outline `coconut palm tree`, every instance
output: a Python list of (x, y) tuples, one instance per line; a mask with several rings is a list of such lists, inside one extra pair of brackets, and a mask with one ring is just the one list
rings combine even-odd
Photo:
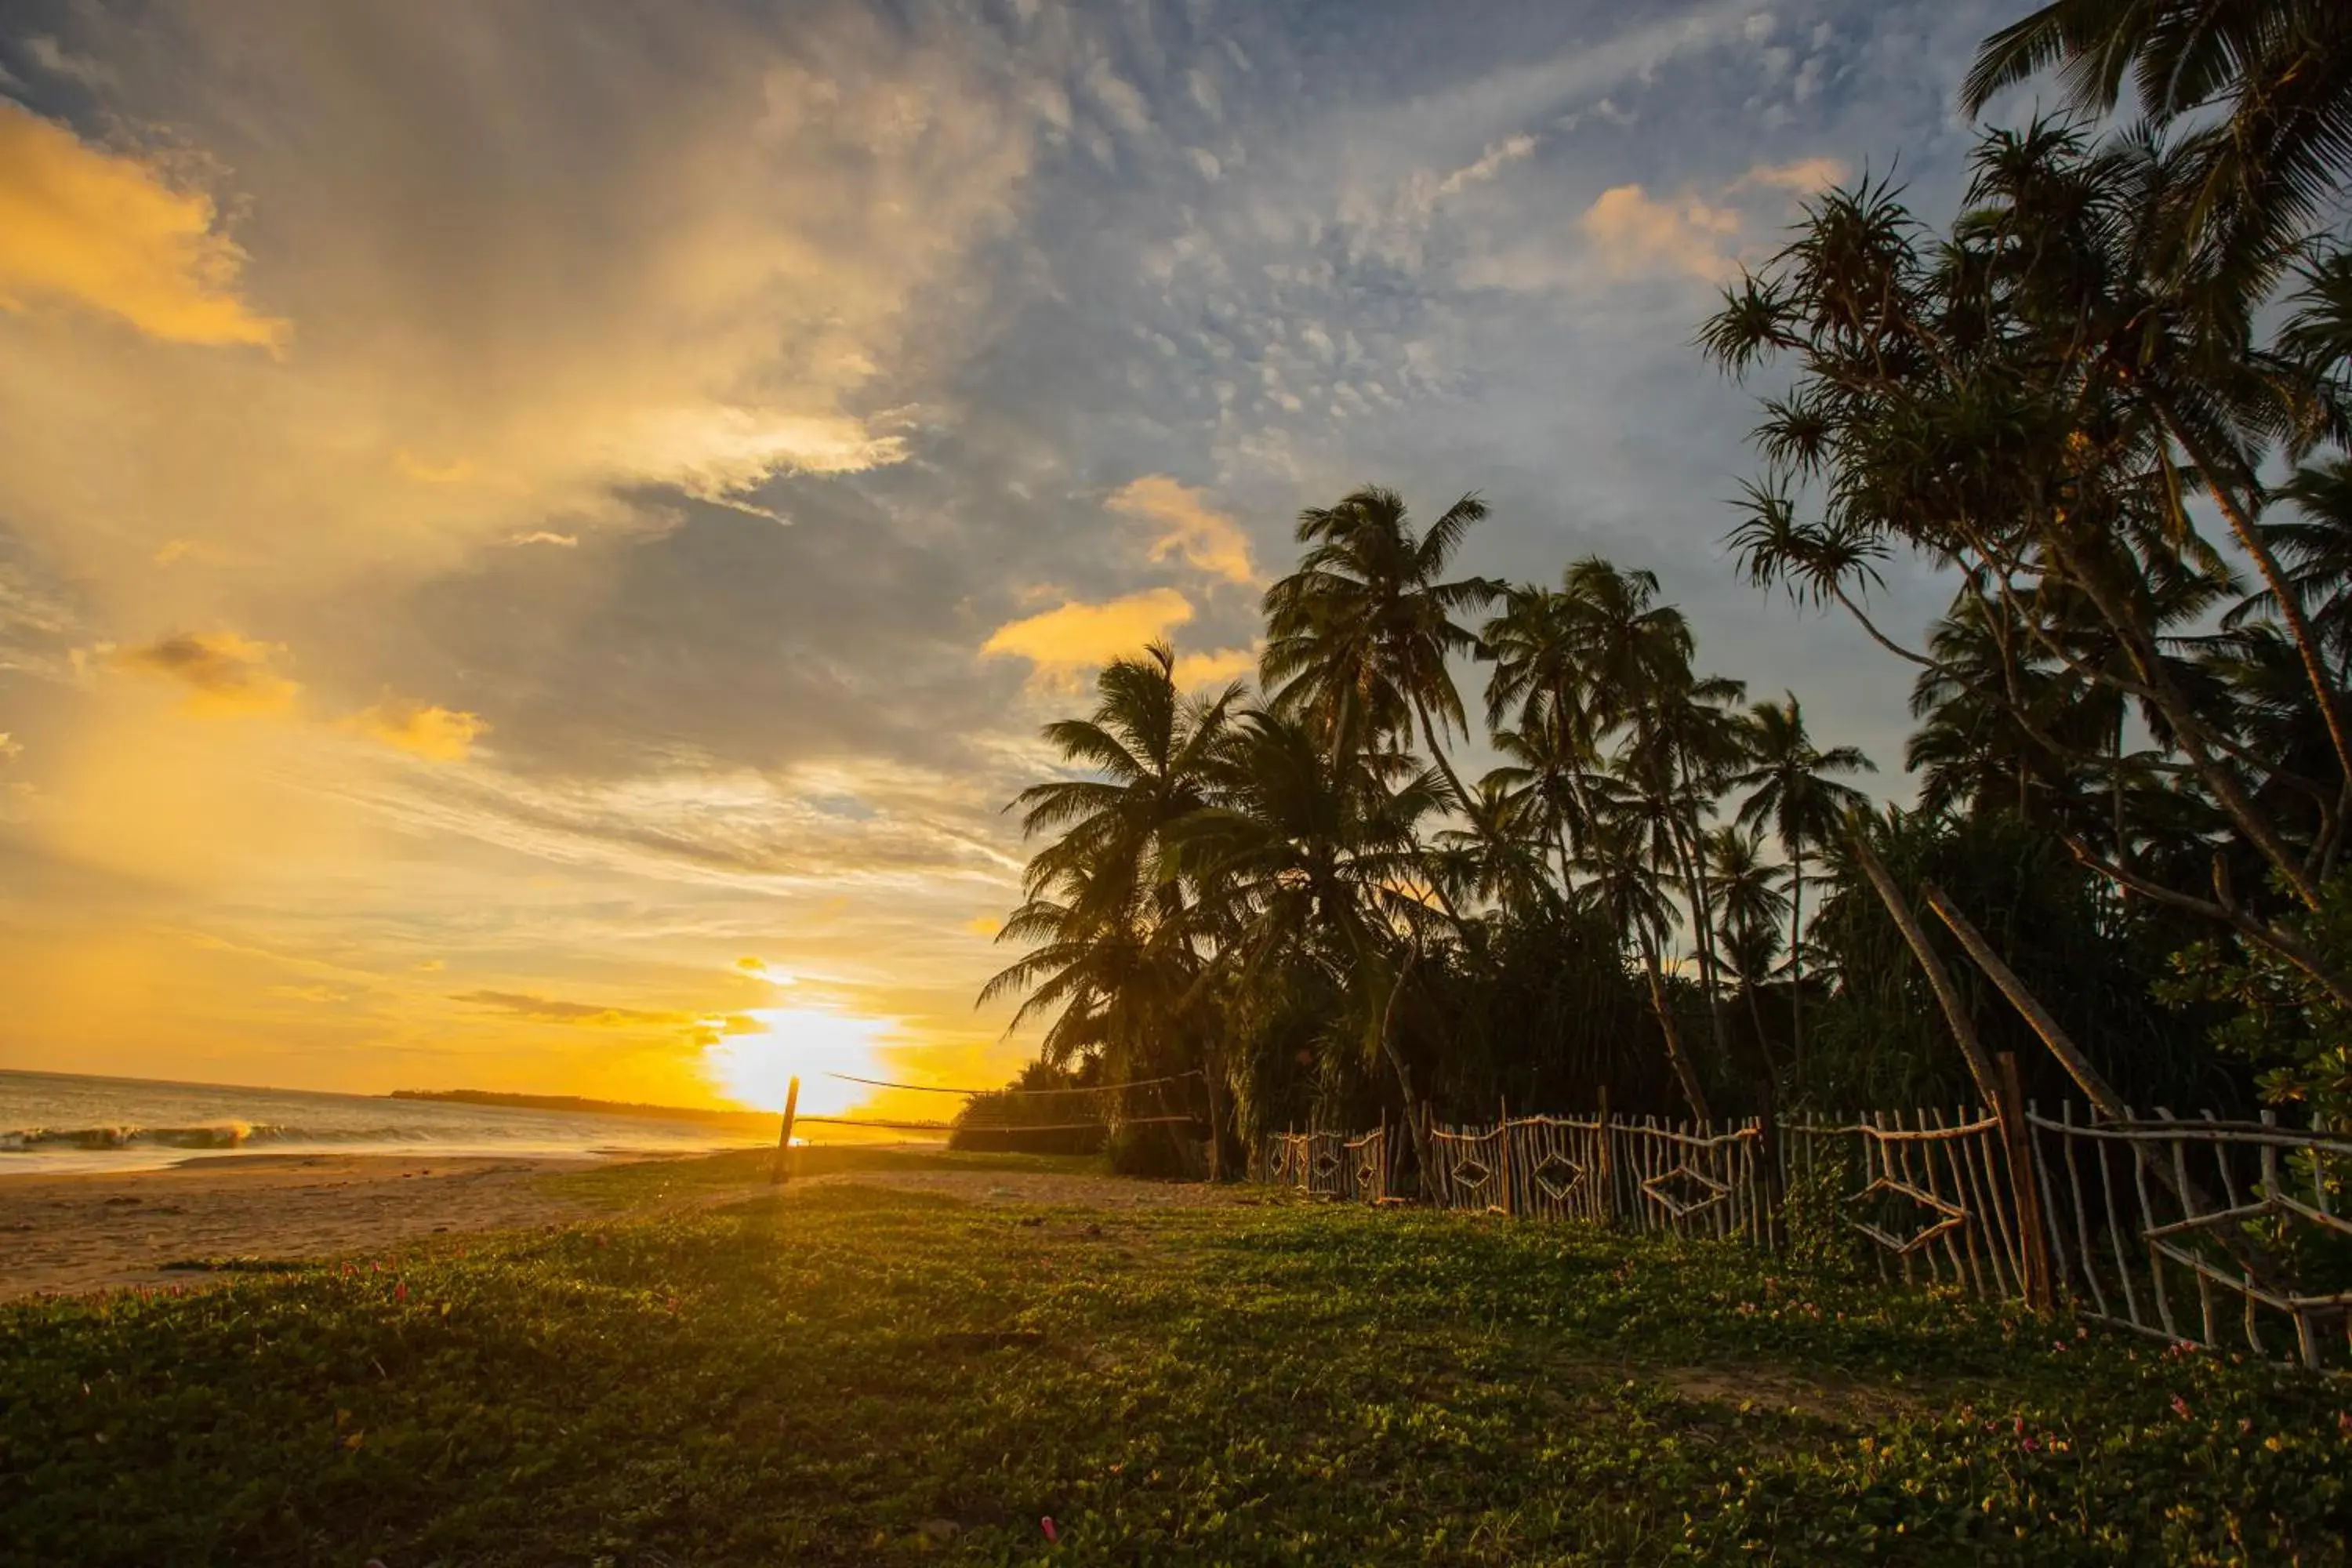
[(1832, 776), (1875, 771), (1874, 763), (1856, 747), (1840, 746), (1822, 751), (1812, 743), (1796, 695), (1785, 692), (1783, 701), (1755, 703), (1748, 716), (1748, 749), (1753, 763), (1732, 779), (1733, 785), (1748, 790), (1736, 819), (1744, 826), (1769, 823), (1790, 866), (1789, 954), (1792, 979), (1792, 1052), (1801, 1060), (1803, 972), (1802, 903), (1806, 853), (1829, 841), (1845, 810), (1863, 802), (1862, 793)]
[(1273, 710), (1309, 717), (1333, 753), (1342, 758), (1399, 742), (1409, 748), (1416, 723), (1455, 808), (1475, 820), (1472, 798), (1452, 768), (1441, 740), (1468, 728), (1448, 658), (1475, 653), (1479, 640), (1454, 617), (1484, 607), (1502, 591), (1499, 584), (1482, 577), (1446, 578), (1447, 566), (1470, 528), (1487, 514), (1475, 494), (1462, 497), (1423, 531), (1416, 532), (1402, 499), (1394, 490), (1368, 485), (1329, 508), (1308, 509), (1297, 520), (1297, 538), (1308, 547), (1295, 572), (1273, 584), (1264, 597), (1268, 636), (1259, 670)]
[(1027, 952), (986, 982), (979, 1000), (1026, 993), (1011, 1026), (1053, 1015), (1042, 1044), (1045, 1058), (1061, 1066), (1081, 1057), (1099, 1057), (1117, 1079), (1139, 1075), (1138, 1068), (1215, 1065), (1190, 1058), (1211, 1048), (1189, 1005), (1202, 962), (1181, 880), (1167, 862), (1168, 833), (1207, 804), (1233, 736), (1231, 714), (1242, 693), (1237, 685), (1208, 698), (1187, 697), (1175, 686), (1173, 648), (1155, 642), (1139, 657), (1110, 660), (1097, 678), (1097, 703), (1089, 717), (1049, 722), (1041, 732), (1066, 762), (1088, 773), (1033, 786), (1015, 797), (1025, 837), (1050, 836), (1024, 872), (1024, 900), (998, 931), (998, 942), (1027, 945)]
[(1238, 985), (1283, 983), (1286, 966), (1318, 968), (1352, 1008), (1351, 1028), (1369, 1061), (1385, 1060), (1395, 1077), (1422, 1156), (1415, 1083), (1396, 1033), (1397, 1005), (1437, 916), (1415, 893), (1428, 885), (1418, 825), (1443, 803), (1443, 786), (1431, 772), (1402, 779), (1405, 764), (1393, 752), (1341, 755), (1326, 745), (1326, 728), (1305, 716), (1251, 710), (1239, 716), (1235, 742), (1225, 754), (1215, 800), (1170, 827), (1171, 864), (1203, 891), (1202, 919), (1218, 932), (1216, 969)]
[(1595, 796), (1601, 808), (1578, 865), (1582, 877), (1576, 892), (1577, 904), (1633, 947), (1640, 959), (1670, 1067), (1696, 1121), (1712, 1121), (1709, 1104), (1696, 1065), (1681, 1036), (1664, 976), (1663, 952), (1675, 913), (1658, 862), (1658, 826), (1655, 817), (1643, 812), (1638, 798), (1621, 798), (1612, 790)]

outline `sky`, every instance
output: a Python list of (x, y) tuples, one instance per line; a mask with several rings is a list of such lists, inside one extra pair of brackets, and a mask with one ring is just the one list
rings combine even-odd
[[(1690, 4), (909, 0), (887, 5), (352, 0), (11, 0), (0, 26), (0, 1065), (358, 1091), (467, 1086), (689, 1103), (766, 1102), (793, 1071), (816, 1110), (860, 1101), (829, 1069), (944, 1084), (1001, 1081), (1032, 1048), (974, 1003), (1024, 854), (1006, 801), (1054, 767), (1037, 726), (1085, 706), (1093, 667), (1164, 635), (1192, 683), (1247, 672), (1263, 584), (1293, 558), (1292, 519), (1373, 480), (1428, 516), (1475, 489), (1493, 509), (1463, 552), (1464, 570), (1530, 581), (1590, 552), (1654, 571), (1697, 625), (1702, 666), (1802, 698), (1819, 741), (1863, 744), (1898, 795), (1906, 674), (1853, 628), (1742, 584), (1725, 548), (1753, 404), (1688, 346), (1720, 285), (1772, 250), (1811, 192), (1892, 168), (1927, 217), (1948, 216), (1970, 132), (1951, 100), (1973, 45), (2023, 7), (1976, 1)], [(1895, 626), (1922, 625), (1946, 595), (1921, 566), (1897, 563), (1878, 600)]]

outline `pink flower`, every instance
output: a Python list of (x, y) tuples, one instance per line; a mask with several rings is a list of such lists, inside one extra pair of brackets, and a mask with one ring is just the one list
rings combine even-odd
[(2170, 1406), (2176, 1415), (2184, 1420), (2190, 1419), (2190, 1408), (2185, 1400), (2176, 1393), (2171, 1396)]
[(1055, 1521), (1049, 1515), (1040, 1519), (1042, 1533), (1050, 1544), (1058, 1544), (1058, 1535)]
[(409, 1296), (408, 1287), (404, 1283), (397, 1286), (394, 1292), (394, 1300), (399, 1301), (405, 1301)]

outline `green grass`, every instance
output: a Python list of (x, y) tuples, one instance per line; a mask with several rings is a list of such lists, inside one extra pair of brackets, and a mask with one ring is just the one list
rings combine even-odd
[[(439, 1243), (425, 1250), (289, 1275), (231, 1275), (206, 1290), (18, 1305), (0, 1316), (0, 1560), (12, 1563), (1089, 1563), (2345, 1562), (2352, 1389), (1942, 1299), (1888, 1296), (1726, 1248), (1643, 1242), (1559, 1226), (1266, 1201), (1208, 1209), (1095, 1212), (968, 1206), (938, 1196), (841, 1184), (690, 1215)], [(598, 1172), (591, 1186), (617, 1202), (722, 1168)]]

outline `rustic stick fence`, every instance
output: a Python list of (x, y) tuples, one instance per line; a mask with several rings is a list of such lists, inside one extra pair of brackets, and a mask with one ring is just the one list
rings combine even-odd
[[(2252, 1122), (2153, 1114), (2095, 1120), (2067, 1105), (2049, 1118), (2003, 1084), (2013, 1114), (1965, 1107), (1895, 1111), (1711, 1124), (1596, 1115), (1503, 1115), (1490, 1126), (1427, 1126), (1428, 1169), (1418, 1173), (1418, 1197), (1438, 1207), (1786, 1247), (1793, 1223), (1824, 1224), (1860, 1238), (1883, 1279), (2049, 1307), (2063, 1303), (2083, 1316), (2167, 1340), (2293, 1360), (2314, 1369), (2352, 1363), (2352, 1134), (2284, 1127), (2270, 1111)], [(1410, 1140), (1387, 1125), (1357, 1136), (1332, 1130), (1271, 1134), (1253, 1154), (1253, 1179), (1339, 1199), (1392, 1202), (1404, 1188)]]

